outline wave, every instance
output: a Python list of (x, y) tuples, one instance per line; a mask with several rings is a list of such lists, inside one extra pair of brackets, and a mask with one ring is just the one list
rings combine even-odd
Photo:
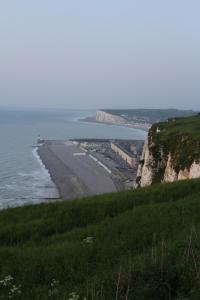
[(31, 175), (35, 178), (35, 182), (37, 187), (41, 187), (45, 188), (46, 192), (48, 190), (50, 190), (50, 194), (45, 197), (46, 198), (58, 198), (59, 196), (58, 191), (55, 185), (51, 179), (49, 172), (46, 168), (39, 156), (38, 153), (38, 148), (34, 148), (32, 152), (35, 158), (40, 166), (40, 170), (35, 170), (31, 172)]
[(37, 147), (32, 151), (34, 159), (38, 162), (34, 165), (33, 169), (25, 170), (16, 173), (16, 175), (12, 174), (11, 178), (1, 183), (0, 188), (0, 209), (11, 207), (22, 206), (31, 204), (35, 204), (39, 203), (44, 202), (54, 201), (59, 198), (59, 194), (55, 185), (52, 181), (50, 175), (48, 171), (43, 164), (37, 152)]
[(27, 202), (27, 199), (19, 199), (7, 198), (5, 199), (1, 199), (0, 204), (0, 210), (22, 206), (26, 206), (30, 205), (44, 203), (42, 202), (48, 203), (52, 203), (59, 200), (56, 199), (58, 198), (49, 199), (45, 199), (41, 198), (29, 199)]

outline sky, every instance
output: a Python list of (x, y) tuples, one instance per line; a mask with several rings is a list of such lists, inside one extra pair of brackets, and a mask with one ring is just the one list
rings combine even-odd
[(0, 0), (0, 107), (42, 107), (94, 109), (103, 108), (175, 108), (200, 110), (200, 5), (200, 0), (73, 0)]

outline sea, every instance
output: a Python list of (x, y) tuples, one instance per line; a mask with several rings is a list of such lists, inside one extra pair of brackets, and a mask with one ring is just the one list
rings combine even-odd
[(0, 209), (26, 205), (49, 201), (54, 201), (59, 197), (56, 187), (52, 181), (48, 172), (45, 168), (37, 154), (37, 148), (33, 147), (36, 143), (39, 134), (42, 139), (58, 139), (81, 138), (100, 138), (145, 139), (146, 135), (145, 131), (118, 126), (81, 121), (81, 119), (95, 114), (95, 111), (89, 110), (58, 110), (54, 109), (32, 110), (6, 109), (0, 109)]

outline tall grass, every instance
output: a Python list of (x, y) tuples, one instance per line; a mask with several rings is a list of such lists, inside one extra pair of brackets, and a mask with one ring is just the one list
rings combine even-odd
[[(127, 299), (199, 299), (200, 267), (199, 253), (200, 247), (200, 180), (192, 180), (170, 184), (157, 185), (136, 191), (110, 194), (69, 202), (60, 202), (5, 210), (0, 212), (0, 278), (2, 282), (9, 274), (13, 279), (11, 284), (20, 287), (20, 293), (12, 295), (13, 299), (76, 299), (114, 300)], [(0, 295), (7, 299), (10, 287), (5, 287), (0, 282)]]

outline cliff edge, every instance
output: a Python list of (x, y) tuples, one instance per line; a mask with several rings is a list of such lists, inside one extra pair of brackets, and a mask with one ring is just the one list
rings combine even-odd
[(96, 121), (99, 122), (115, 124), (119, 124), (124, 125), (126, 123), (126, 119), (121, 116), (116, 115), (109, 113), (106, 112), (102, 110), (98, 110), (96, 113)]
[(159, 182), (171, 182), (179, 180), (196, 178), (200, 177), (200, 115), (184, 118), (176, 118), (160, 123), (154, 124), (149, 131), (147, 140), (145, 142), (142, 155), (138, 169), (136, 183), (136, 187), (140, 186), (143, 187)]

